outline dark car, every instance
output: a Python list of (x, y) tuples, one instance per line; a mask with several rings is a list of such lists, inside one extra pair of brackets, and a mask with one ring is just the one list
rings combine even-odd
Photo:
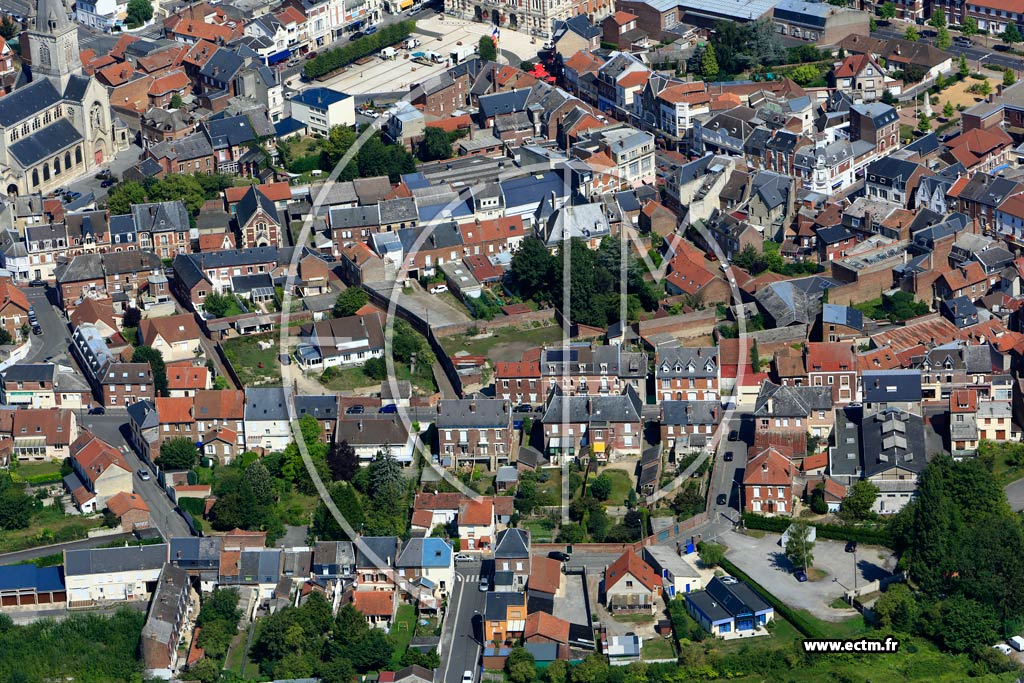
[(528, 413), (533, 411), (533, 407), (528, 404), (519, 404), (514, 408), (514, 412), (519, 413)]
[(82, 196), (81, 193), (74, 191), (69, 191), (64, 194), (62, 198), (65, 203), (69, 203), (74, 201), (78, 199)]
[(381, 413), (398, 413), (398, 408), (397, 404), (389, 404), (381, 407), (378, 412)]
[(41, 335), (43, 332), (42, 328), (38, 325), (34, 325), (33, 324), (32, 329), (33, 334), (37, 335)]
[(857, 548), (857, 541), (848, 541), (845, 546), (845, 552), (852, 553), (856, 552)]
[(808, 578), (804, 570), (796, 570), (793, 575), (795, 579), (799, 582), (807, 582)]
[(350, 36), (350, 40), (354, 41), (364, 37), (365, 33), (362, 31), (356, 31)]
[(93, 415), (105, 415), (105, 408), (102, 406), (97, 406), (89, 409), (88, 414)]
[(361, 414), (365, 413), (365, 407), (360, 404), (356, 404), (358, 405), (353, 405), (346, 408), (346, 414)]
[(570, 560), (571, 556), (565, 552), (559, 551), (551, 551), (547, 554), (549, 558), (557, 560), (561, 562), (566, 562)]
[(724, 456), (724, 461), (728, 462), (732, 462), (734, 458), (733, 454), (730, 450), (730, 452), (726, 452)]
[(723, 493), (718, 495), (716, 499), (716, 505), (727, 505), (728, 501), (728, 495)]
[(32, 287), (46, 287), (46, 282), (40, 279), (37, 279), (30, 281), (29, 286)]
[(312, 52), (308, 52), (305, 56), (305, 59), (310, 60), (316, 58), (318, 53), (315, 51), (310, 51)]
[(728, 441), (738, 441), (739, 439), (739, 435), (737, 430), (731, 430), (728, 435)]
[(116, 184), (116, 180), (112, 178), (107, 178), (102, 181), (100, 185), (103, 188), (107, 188), (112, 186)]

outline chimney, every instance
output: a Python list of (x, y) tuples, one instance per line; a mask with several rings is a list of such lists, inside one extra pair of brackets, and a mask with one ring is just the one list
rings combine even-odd
[(363, 431), (363, 424), (362, 420), (359, 420), (357, 423), (357, 428), (359, 432)]
[(476, 406), (475, 402), (471, 402), (469, 405), (469, 412), (471, 413), (475, 413), (476, 411)]
[(697, 350), (697, 356), (698, 358), (702, 357), (702, 347), (698, 347)]
[(768, 469), (768, 465), (767, 462), (763, 462), (761, 468), (762, 466), (762, 472), (763, 472), (767, 473)]

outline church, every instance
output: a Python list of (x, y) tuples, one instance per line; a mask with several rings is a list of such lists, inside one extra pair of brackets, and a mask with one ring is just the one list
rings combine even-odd
[(0, 181), (9, 196), (48, 192), (110, 160), (116, 149), (108, 94), (105, 88), (92, 77), (83, 74), (80, 58), (77, 26), (70, 20), (62, 0), (37, 0), (34, 22), (26, 33), (32, 65), (24, 65), (13, 92), (0, 98)]

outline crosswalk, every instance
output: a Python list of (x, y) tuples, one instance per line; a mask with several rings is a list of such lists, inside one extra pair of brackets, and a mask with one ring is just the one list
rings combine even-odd
[(480, 577), (477, 575), (473, 575), (465, 576), (456, 574), (456, 577), (465, 583), (477, 583), (480, 581)]

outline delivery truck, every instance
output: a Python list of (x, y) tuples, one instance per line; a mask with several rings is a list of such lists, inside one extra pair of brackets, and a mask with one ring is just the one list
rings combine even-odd
[(452, 50), (450, 54), (450, 57), (452, 64), (458, 64), (476, 53), (476, 48), (472, 46), (459, 46)]

